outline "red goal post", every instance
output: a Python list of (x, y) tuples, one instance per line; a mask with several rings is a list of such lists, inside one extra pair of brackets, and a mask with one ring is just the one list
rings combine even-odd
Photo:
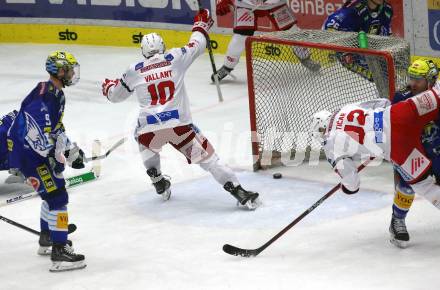
[[(254, 159), (254, 170), (276, 166), (298, 164), (312, 157), (311, 153), (315, 152), (319, 159), (320, 146), (313, 143), (309, 137), (308, 129), (313, 113), (325, 109), (333, 112), (346, 104), (374, 99), (380, 97), (392, 98), (396, 90), (404, 87), (408, 81), (406, 71), (410, 61), (410, 52), (408, 42), (399, 38), (368, 35), (369, 49), (358, 48), (357, 33), (314, 30), (279, 32), (248, 38), (246, 42), (246, 53), (250, 120), (252, 136), (252, 152)], [(319, 71), (309, 70), (305, 59), (319, 65)]]

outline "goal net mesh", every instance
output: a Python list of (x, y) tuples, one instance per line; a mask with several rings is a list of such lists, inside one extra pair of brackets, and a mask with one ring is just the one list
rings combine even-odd
[(369, 49), (359, 49), (358, 33), (314, 30), (303, 30), (295, 32), (289, 31), (271, 33), (247, 39), (246, 48), (251, 126), (253, 133), (254, 170), (262, 168), (301, 162), (310, 158), (311, 151), (316, 151), (319, 156), (320, 145), (312, 143), (309, 133), (309, 128), (312, 116), (315, 112), (322, 110), (335, 111), (346, 104), (378, 98), (392, 98), (395, 91), (405, 86), (408, 80), (406, 70), (410, 63), (410, 51), (408, 43), (401, 38), (367, 35)]

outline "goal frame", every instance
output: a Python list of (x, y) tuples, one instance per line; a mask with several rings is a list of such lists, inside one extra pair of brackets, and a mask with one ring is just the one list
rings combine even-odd
[(391, 100), (395, 93), (395, 79), (396, 77), (393, 58), (391, 53), (386, 51), (381, 51), (365, 48), (354, 48), (331, 44), (315, 43), (282, 39), (276, 38), (269, 36), (252, 36), (247, 38), (245, 43), (246, 53), (247, 78), (248, 82), (248, 91), (249, 107), (250, 121), (251, 137), (253, 161), (253, 170), (257, 171), (264, 168), (260, 165), (259, 146), (259, 137), (257, 131), (256, 109), (254, 83), (252, 61), (252, 44), (255, 42), (273, 44), (296, 46), (308, 48), (336, 50), (342, 52), (383, 57), (387, 62), (388, 75), (391, 76), (388, 81), (389, 85), (389, 94), (388, 98)]

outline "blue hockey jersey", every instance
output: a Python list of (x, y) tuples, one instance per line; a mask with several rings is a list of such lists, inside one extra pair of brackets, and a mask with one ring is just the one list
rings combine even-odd
[(9, 130), (12, 124), (18, 113), (16, 110), (15, 110), (0, 118), (0, 170), (6, 170), (10, 169), (8, 159), (7, 133)]
[(328, 30), (348, 31), (355, 32), (363, 31), (370, 34), (387, 36), (392, 34), (391, 29), (391, 22), (393, 14), (393, 10), (390, 4), (386, 3), (379, 7), (377, 11), (370, 11), (367, 5), (367, 0), (357, 0), (355, 1), (349, 1), (341, 8), (332, 14), (328, 16), (324, 24), (323, 29)]
[(27, 164), (29, 159), (45, 160), (51, 150), (55, 148), (57, 139), (61, 134), (65, 135), (62, 120), (64, 112), (65, 100), (63, 91), (56, 88), (51, 81), (39, 83), (22, 102), (20, 110), (8, 134), (8, 145), (10, 153), (9, 159), (11, 168), (21, 168)]

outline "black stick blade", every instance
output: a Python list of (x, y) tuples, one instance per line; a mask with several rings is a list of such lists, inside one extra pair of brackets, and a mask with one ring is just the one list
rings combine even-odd
[(77, 227), (75, 224), (68, 224), (68, 234), (70, 234), (76, 231)]
[(253, 257), (257, 256), (259, 252), (257, 250), (253, 250), (243, 249), (227, 244), (226, 243), (223, 247), (223, 251), (228, 254), (236, 256), (249, 257)]

